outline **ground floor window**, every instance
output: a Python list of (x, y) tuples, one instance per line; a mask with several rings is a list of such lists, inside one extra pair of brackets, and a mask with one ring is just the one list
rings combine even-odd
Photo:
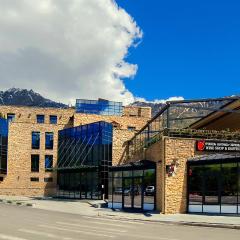
[(101, 178), (97, 169), (91, 170), (84, 169), (80, 170), (75, 169), (77, 170), (67, 170), (59, 171), (58, 174), (58, 197), (68, 198), (81, 199), (101, 199), (102, 197), (102, 189)]
[(188, 168), (188, 212), (212, 213), (235, 214), (240, 214), (240, 159), (232, 161), (225, 161), (221, 160), (212, 162), (208, 161), (209, 162), (200, 161), (197, 163), (189, 163)]
[[(143, 169), (139, 169), (133, 166), (134, 167), (114, 167), (110, 170), (109, 177), (109, 182), (108, 187), (109, 185), (108, 195), (109, 207), (112, 208), (135, 209), (144, 210), (155, 210), (156, 186), (156, 179), (155, 168)], [(140, 167), (143, 168), (143, 166)]]

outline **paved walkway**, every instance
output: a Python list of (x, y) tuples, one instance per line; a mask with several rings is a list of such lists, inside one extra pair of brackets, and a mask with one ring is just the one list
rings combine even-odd
[(67, 213), (77, 214), (87, 216), (93, 216), (109, 218), (130, 220), (147, 221), (152, 221), (169, 223), (180, 224), (204, 226), (212, 226), (223, 227), (236, 228), (240, 229), (240, 216), (224, 216), (208, 215), (186, 214), (176, 214), (168, 215), (156, 213), (131, 213), (119, 211), (114, 211), (110, 209), (100, 208), (96, 208), (91, 205), (97, 204), (103, 202), (101, 201), (73, 200), (66, 200), (46, 198), (44, 199), (40, 199), (24, 197), (10, 196), (0, 196), (0, 198), (2, 201), (14, 204), (21, 203), (24, 205), (30, 205), (34, 208)]

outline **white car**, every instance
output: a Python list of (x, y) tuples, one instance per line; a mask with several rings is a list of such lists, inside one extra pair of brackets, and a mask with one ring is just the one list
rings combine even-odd
[(148, 196), (153, 196), (155, 193), (155, 186), (147, 186), (145, 190), (145, 195)]

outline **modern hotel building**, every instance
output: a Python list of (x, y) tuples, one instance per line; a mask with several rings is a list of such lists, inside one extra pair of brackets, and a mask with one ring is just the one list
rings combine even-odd
[(223, 98), (172, 102), (167, 102), (156, 116), (151, 119), (151, 109), (142, 107), (123, 107), (121, 103), (112, 102), (101, 99), (97, 101), (83, 100), (77, 100), (76, 108), (61, 109), (1, 106), (0, 111), (2, 118), (0, 122), (0, 194), (35, 196), (49, 196), (81, 199), (85, 198), (96, 199), (107, 199), (110, 208), (117, 208), (145, 210), (158, 210), (163, 213), (181, 213), (190, 212), (236, 214), (240, 214), (240, 117), (239, 113), (240, 103), (239, 98)]

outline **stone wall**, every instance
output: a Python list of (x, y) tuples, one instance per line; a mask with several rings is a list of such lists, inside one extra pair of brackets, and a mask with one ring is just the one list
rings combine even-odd
[[(164, 170), (165, 174), (164, 191), (165, 194), (164, 199), (164, 213), (168, 214), (175, 213), (185, 213), (187, 208), (187, 160), (195, 155), (195, 139), (168, 138), (164, 138), (165, 154), (165, 159)], [(174, 174), (172, 176), (168, 176), (166, 172), (166, 165), (170, 165), (175, 163), (177, 167)]]
[[(15, 114), (15, 118), (9, 125), (8, 148), (8, 163), (7, 174), (2, 182), (0, 182), (0, 194), (15, 195), (37, 196), (46, 195), (54, 195), (56, 191), (56, 172), (45, 172), (45, 155), (53, 155), (53, 166), (55, 166), (57, 161), (57, 152), (58, 130), (72, 126), (72, 122), (70, 120), (74, 113), (74, 109), (43, 108), (31, 107), (0, 106), (0, 112), (6, 119), (8, 114)], [(54, 146), (53, 150), (45, 150), (45, 132), (53, 132), (54, 136)], [(40, 132), (40, 150), (33, 150), (31, 146), (32, 138), (32, 132), (35, 131)], [(31, 172), (31, 154), (38, 154), (40, 158), (39, 165), (39, 172)], [(36, 115), (45, 115), (45, 122), (41, 124), (37, 124)], [(57, 124), (50, 124), (50, 115), (54, 115), (57, 116)], [(39, 182), (34, 182), (30, 181), (31, 176), (39, 178)], [(52, 178), (53, 182), (44, 182), (44, 178)]]
[(7, 114), (11, 113), (15, 114), (15, 118), (14, 122), (23, 123), (27, 123), (36, 124), (36, 115), (45, 115), (45, 124), (49, 124), (50, 123), (49, 119), (50, 115), (56, 115), (58, 118), (58, 124), (61, 125), (65, 125), (69, 124), (70, 117), (74, 116), (75, 110), (71, 108), (66, 109), (54, 108), (47, 108), (35, 107), (9, 106), (1, 105), (0, 108), (0, 114), (1, 114), (6, 118), (7, 118)]
[(138, 117), (149, 118), (150, 120), (152, 112), (151, 110), (151, 107), (142, 107), (130, 106), (126, 106), (128, 107), (124, 107), (123, 112), (123, 116), (131, 116)]
[[(56, 172), (45, 172), (45, 155), (53, 155), (53, 166), (56, 166), (57, 160), (57, 150), (58, 134), (58, 130), (62, 129), (64, 125), (37, 124), (25, 123), (18, 123), (14, 122), (9, 125), (8, 161), (8, 165), (7, 174), (3, 182), (0, 182), (0, 194), (23, 195), (32, 196), (41, 195), (45, 195), (54, 194), (56, 190)], [(54, 145), (53, 150), (45, 150), (45, 132), (54, 132)], [(32, 131), (36, 131), (40, 132), (40, 150), (35, 150), (31, 148), (32, 136)], [(39, 172), (31, 172), (31, 154), (38, 154), (40, 158), (39, 165)], [(31, 177), (35, 177), (39, 178), (39, 182), (31, 182), (30, 179)], [(53, 178), (53, 182), (44, 182), (44, 178)]]
[(116, 129), (127, 130), (129, 126), (130, 127), (135, 127), (136, 129), (136, 131), (141, 129), (147, 122), (150, 119), (148, 118), (141, 117), (125, 116), (109, 116), (101, 115), (87, 114), (75, 113), (74, 116), (74, 126), (77, 126), (91, 123), (99, 121), (105, 121), (111, 123), (113, 123), (116, 128)]

